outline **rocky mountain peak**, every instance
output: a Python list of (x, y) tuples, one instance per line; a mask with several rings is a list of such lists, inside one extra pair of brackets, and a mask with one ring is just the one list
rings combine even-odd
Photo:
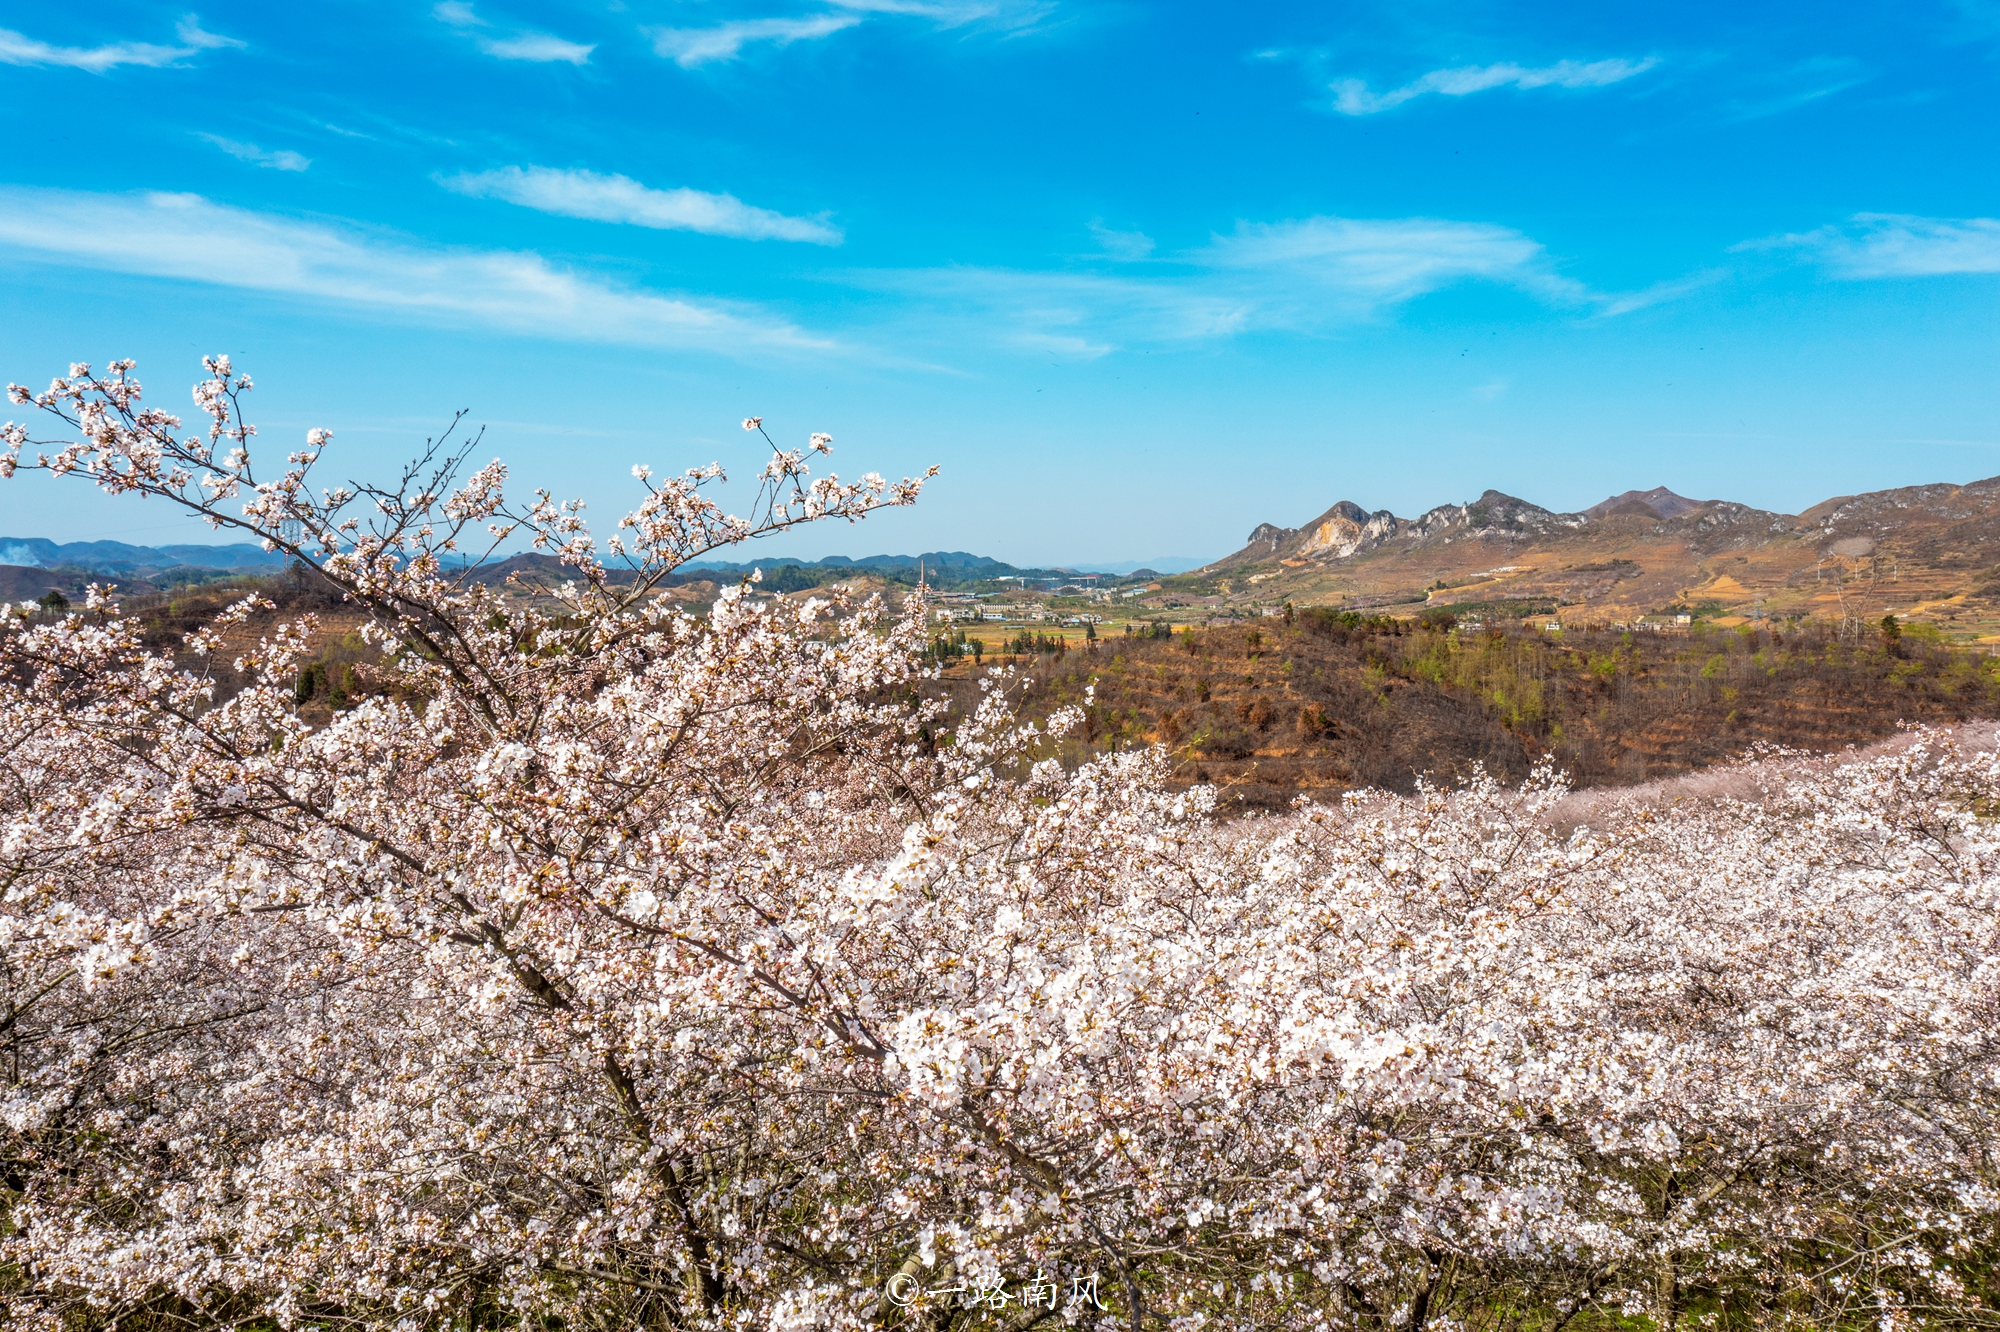
[(1714, 502), (1695, 500), (1676, 494), (1663, 485), (1646, 491), (1632, 490), (1608, 498), (1584, 510), (1584, 515), (1593, 518), (1616, 516), (1652, 517), (1656, 519), (1672, 518)]

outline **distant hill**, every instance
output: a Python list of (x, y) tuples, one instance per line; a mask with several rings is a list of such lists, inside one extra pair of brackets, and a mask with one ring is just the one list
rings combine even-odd
[(0, 564), (36, 568), (65, 567), (112, 574), (185, 567), (223, 570), (283, 567), (286, 561), (282, 555), (250, 543), (219, 545), (181, 544), (157, 547), (139, 546), (113, 541), (58, 543), (44, 538), (0, 537)]
[[(44, 538), (0, 536), (0, 566), (23, 571), (0, 580), (0, 596), (19, 600), (5, 588), (75, 589), (94, 574), (114, 578), (130, 589), (147, 582), (182, 582), (195, 570), (227, 572), (278, 571), (287, 558), (254, 544), (141, 546), (112, 541), (58, 543)], [(1148, 577), (1195, 566), (1196, 561), (1167, 559), (1079, 569), (1069, 567), (1023, 568), (961, 550), (909, 555), (831, 556), (811, 561), (783, 557), (737, 561), (707, 559), (690, 562), (674, 579), (679, 582), (740, 576), (762, 568), (768, 581), (782, 570), (787, 589), (810, 587), (865, 572), (897, 582), (914, 584), (920, 570), (934, 588), (959, 588), (1006, 578), (1045, 583), (1084, 573), (1127, 578), (1142, 568)], [(543, 578), (562, 577), (557, 561), (526, 553), (484, 566), (485, 576), (503, 578), (516, 571)]]
[(964, 552), (929, 552), (919, 555), (877, 555), (857, 558), (830, 556), (812, 561), (783, 557), (736, 562), (708, 558), (691, 562), (687, 568), (707, 568), (725, 572), (744, 573), (754, 568), (769, 569), (785, 565), (810, 569), (833, 568), (916, 572), (920, 565), (927, 570), (949, 570), (957, 574), (974, 574), (992, 577), (1025, 572), (997, 560)]
[(1495, 490), (1409, 519), (1342, 500), (1301, 528), (1260, 524), (1242, 549), (1175, 582), (1181, 590), (1230, 601), (1404, 607), (1552, 604), (1565, 616), (1627, 621), (1655, 613), (1877, 620), (1886, 613), (1948, 622), (1956, 634), (2000, 640), (2000, 477), (1963, 484), (1933, 484), (1830, 499), (1797, 515), (1775, 513), (1724, 500), (1690, 500), (1662, 487), (1616, 495), (1580, 513), (1558, 513)]
[(847, 569), (914, 574), (921, 567), (934, 584), (960, 583), (1007, 578), (1042, 580), (1069, 574), (1092, 574), (1119, 579), (1150, 578), (1189, 571), (1204, 564), (1194, 557), (1159, 556), (1144, 560), (1019, 568), (991, 558), (962, 552), (930, 552), (919, 555), (880, 555), (855, 558), (832, 556), (811, 562), (785, 558), (734, 563), (708, 559), (693, 562), (686, 567), (744, 574), (753, 568), (771, 569), (787, 565), (805, 569)]
[(221, 580), (241, 574), (275, 572), (284, 566), (285, 558), (253, 544), (140, 546), (113, 541), (59, 543), (45, 538), (0, 536), (0, 600), (13, 602), (35, 599), (52, 590), (77, 600), (90, 583), (104, 584), (126, 595)]
[[(697, 560), (683, 567), (688, 571), (705, 570), (739, 575), (761, 568), (767, 576), (780, 569), (794, 569), (809, 577), (825, 580), (864, 572), (913, 585), (920, 571), (932, 587), (949, 588), (1008, 580), (1047, 583), (1093, 571), (1069, 566), (1025, 568), (965, 552), (929, 552), (918, 555), (879, 555), (855, 558), (834, 555), (813, 561), (785, 558), (732, 562), (713, 559)], [(1130, 578), (1130, 573), (1106, 573), (1099, 577)]]
[(1439, 506), (1414, 519), (1402, 519), (1388, 510), (1368, 511), (1344, 499), (1301, 528), (1283, 528), (1266, 522), (1252, 531), (1244, 548), (1200, 570), (1204, 574), (1274, 561), (1285, 567), (1344, 560), (1381, 549), (1406, 549), (1452, 540), (1454, 533), (1493, 532), (1512, 538), (1544, 535), (1567, 528), (1579, 528), (1591, 521), (1582, 514), (1558, 514), (1491, 489), (1467, 504)]
[(1616, 514), (1660, 518), (1670, 518), (1714, 502), (1692, 500), (1677, 494), (1662, 485), (1648, 491), (1631, 490), (1605, 500), (1582, 511), (1584, 515), (1595, 518)]
[(37, 600), (49, 592), (54, 591), (70, 596), (79, 593), (84, 577), (33, 567), (0, 564), (0, 601), (15, 603), (26, 600)]

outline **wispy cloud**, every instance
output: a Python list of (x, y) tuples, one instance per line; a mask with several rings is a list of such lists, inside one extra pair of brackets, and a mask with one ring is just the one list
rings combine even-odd
[(1896, 214), (1864, 213), (1854, 215), (1846, 224), (1826, 226), (1811, 232), (1784, 235), (1740, 244), (1734, 249), (1799, 249), (1822, 264), (1837, 278), (1870, 279), (1988, 273), (2000, 273), (2000, 218), (1945, 219)]
[(1360, 116), (1380, 113), (1427, 94), (1461, 96), (1506, 87), (1525, 89), (1552, 87), (1575, 89), (1607, 86), (1629, 79), (1658, 65), (1657, 56), (1640, 60), (1610, 59), (1591, 62), (1564, 60), (1545, 67), (1526, 67), (1513, 63), (1458, 67), (1434, 70), (1403, 86), (1381, 93), (1372, 92), (1365, 81), (1353, 78), (1338, 80), (1330, 86), (1335, 95), (1334, 109), (1342, 114)]
[(476, 44), (483, 52), (498, 58), (542, 63), (559, 62), (582, 65), (587, 63), (596, 45), (572, 42), (547, 34), (530, 32), (503, 39), (479, 39)]
[(1315, 217), (1272, 223), (1247, 222), (1193, 250), (1149, 257), (1143, 270), (1040, 272), (991, 268), (950, 268), (852, 274), (849, 281), (902, 296), (917, 318), (988, 330), (1008, 346), (1086, 359), (1127, 347), (1187, 345), (1263, 332), (1322, 334), (1369, 321), (1424, 295), (1470, 281), (1519, 289), (1558, 309), (1592, 317), (1615, 314), (1668, 296), (1656, 291), (1647, 299), (1600, 292), (1561, 274), (1541, 244), (1515, 230), (1490, 224), (1425, 218), (1381, 219)]
[(477, 14), (473, 6), (463, 0), (442, 0), (431, 9), (435, 19), (472, 36), (476, 46), (483, 52), (497, 58), (541, 63), (560, 62), (582, 65), (587, 63), (596, 45), (574, 42), (535, 30), (521, 30), (504, 37), (486, 36), (478, 30), (492, 28), (492, 23)]
[(230, 139), (210, 133), (202, 132), (199, 137), (238, 159), (260, 166), (284, 171), (303, 172), (309, 168), (311, 160), (292, 150), (267, 150), (257, 145)]
[(735, 20), (704, 27), (661, 27), (646, 30), (656, 52), (685, 68), (740, 59), (753, 46), (785, 47), (797, 42), (817, 40), (860, 25), (865, 19), (895, 17), (925, 19), (942, 28), (982, 25), (1015, 34), (1028, 31), (1056, 9), (1054, 0), (827, 0), (832, 8), (820, 14)]
[(905, 335), (931, 341), (967, 342), (981, 337), (1014, 349), (1090, 360), (1132, 346), (1175, 346), (1232, 336), (1256, 326), (1262, 314), (1253, 296), (1227, 286), (1189, 277), (1144, 279), (1091, 273), (1035, 271), (981, 267), (850, 272), (841, 276), (853, 285), (899, 296), (898, 319), (906, 325)]
[(1664, 280), (1635, 291), (1606, 294), (1599, 298), (1598, 316), (1614, 317), (1668, 302), (1721, 281), (1730, 276), (1729, 270), (1722, 268), (1707, 268), (1679, 278)]
[(176, 64), (206, 50), (245, 46), (243, 41), (202, 30), (198, 18), (190, 14), (176, 26), (178, 45), (120, 42), (88, 47), (63, 47), (43, 42), (9, 29), (0, 29), (0, 63), (27, 66), (59, 66), (101, 73), (121, 65), (160, 67)]
[(804, 18), (770, 18), (734, 21), (703, 28), (661, 28), (649, 30), (656, 52), (685, 68), (739, 58), (747, 46), (765, 43), (781, 47), (800, 41), (820, 39), (863, 22), (856, 14), (827, 14)]
[(505, 168), (440, 178), (440, 184), (461, 194), (499, 199), (561, 216), (750, 239), (778, 239), (838, 246), (844, 238), (840, 230), (821, 219), (796, 217), (743, 203), (732, 195), (687, 189), (652, 189), (624, 175), (605, 175), (589, 171), (510, 166)]
[(866, 13), (929, 18), (948, 28), (983, 23), (1009, 30), (1032, 26), (1057, 9), (1054, 0), (828, 0), (837, 8)]
[(1318, 217), (1272, 224), (1242, 223), (1234, 235), (1214, 239), (1206, 257), (1213, 266), (1242, 273), (1284, 273), (1286, 281), (1303, 280), (1369, 306), (1400, 303), (1451, 283), (1471, 279), (1503, 282), (1565, 301), (1582, 299), (1583, 287), (1554, 273), (1540, 244), (1514, 230), (1496, 225), (1421, 218), (1380, 220)]
[(119, 194), (0, 186), (0, 248), (33, 258), (104, 271), (185, 280), (369, 310), (392, 318), (498, 330), (538, 338), (640, 347), (711, 350), (725, 355), (833, 350), (833, 345), (753, 306), (655, 293), (554, 264), (532, 252), (445, 248), (359, 228), (304, 221), (220, 205), (193, 194)]
[(1850, 57), (1815, 56), (1786, 66), (1765, 71), (1747, 85), (1743, 93), (1727, 102), (1723, 119), (1739, 123), (1781, 115), (1815, 104), (1868, 81), (1872, 76), (1861, 62)]
[(1092, 222), (1089, 229), (1105, 255), (1116, 260), (1135, 261), (1145, 259), (1156, 249), (1156, 243), (1151, 237), (1140, 231), (1121, 231), (1105, 227), (1097, 222)]

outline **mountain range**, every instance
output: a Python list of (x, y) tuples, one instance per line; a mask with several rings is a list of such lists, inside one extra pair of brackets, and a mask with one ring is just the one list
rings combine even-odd
[(282, 568), (286, 557), (251, 543), (219, 545), (180, 544), (157, 547), (139, 546), (113, 541), (59, 543), (43, 538), (0, 537), (0, 564), (42, 569), (75, 568), (95, 573), (136, 575), (179, 567), (226, 570), (231, 569)]
[(705, 559), (692, 562), (686, 567), (744, 574), (753, 568), (771, 569), (788, 565), (810, 570), (843, 569), (913, 573), (921, 566), (926, 572), (961, 581), (1007, 577), (1037, 577), (1075, 573), (1090, 573), (1118, 577), (1180, 573), (1199, 567), (1204, 561), (1187, 557), (1163, 556), (1147, 560), (1024, 567), (1013, 566), (992, 558), (961, 552), (929, 552), (919, 555), (879, 555), (864, 557), (829, 556), (812, 562), (786, 558), (739, 562)]
[[(111, 580), (129, 593), (231, 573), (276, 571), (285, 565), (285, 557), (254, 544), (139, 546), (113, 541), (59, 543), (45, 538), (0, 537), (0, 600), (31, 598), (52, 590), (72, 593), (94, 577)], [(1153, 577), (1194, 567), (1200, 562), (1182, 559), (1089, 566), (1017, 567), (989, 557), (954, 551), (914, 555), (832, 556), (810, 562), (784, 557), (735, 562), (711, 558), (690, 563), (676, 582), (687, 582), (704, 575), (738, 576), (757, 568), (789, 586), (806, 587), (860, 573), (873, 574), (893, 582), (914, 584), (920, 569), (934, 588), (962, 587), (1005, 578), (1044, 583), (1087, 572), (1118, 578)], [(520, 569), (551, 576), (548, 559), (527, 553), (487, 566), (488, 572), (501, 578)]]
[[(1128, 582), (1169, 575), (1162, 605), (1296, 604), (1399, 608), (1556, 607), (1566, 616), (1613, 622), (1679, 612), (1716, 619), (1805, 616), (1875, 620), (1886, 614), (1936, 620), (1955, 637), (2000, 640), (2000, 477), (1960, 485), (1939, 483), (1830, 498), (1794, 516), (1721, 499), (1692, 499), (1663, 487), (1623, 492), (1579, 512), (1557, 512), (1492, 489), (1465, 503), (1438, 506), (1412, 519), (1342, 500), (1299, 528), (1262, 523), (1232, 555), (1182, 575), (1161, 567), (1095, 566)], [(0, 598), (13, 600), (77, 588), (89, 575), (108, 577), (130, 592), (185, 581), (196, 571), (275, 571), (284, 559), (253, 544), (138, 546), (113, 541), (71, 542), (0, 536)], [(756, 566), (788, 586), (810, 587), (853, 571), (909, 583), (920, 565), (936, 587), (992, 586), (995, 579), (1053, 580), (1081, 571), (1074, 568), (1023, 569), (986, 556), (950, 551), (816, 560), (697, 561), (680, 577), (741, 575)]]
[(1578, 513), (1555, 512), (1490, 488), (1473, 501), (1436, 507), (1412, 519), (1342, 501), (1299, 528), (1260, 524), (1242, 549), (1177, 581), (1189, 591), (1213, 591), (1230, 600), (1388, 606), (1548, 603), (1590, 618), (1619, 621), (1678, 610), (1717, 618), (1803, 615), (1874, 619), (1888, 613), (1947, 621), (1959, 635), (1990, 636), (2000, 630), (2000, 477), (1960, 485), (1932, 484), (1831, 498), (1793, 516), (1729, 501), (1689, 499), (1663, 487), (1617, 495)]

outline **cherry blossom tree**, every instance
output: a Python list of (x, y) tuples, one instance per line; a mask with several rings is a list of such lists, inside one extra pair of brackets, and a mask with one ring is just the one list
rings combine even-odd
[[(9, 423), (0, 471), (36, 468), (180, 505), (313, 567), (366, 616), (377, 687), (318, 727), (301, 721), (292, 685), (319, 628), (249, 598), (171, 653), (154, 651), (102, 591), (64, 619), (15, 614), (0, 635), (0, 973), (8, 1078), (0, 1104), (10, 1216), (0, 1294), (22, 1327), (1303, 1328), (1550, 1327), (1620, 1318), (1858, 1326), (1992, 1325), (1996, 1211), (1996, 759), (1930, 738), (1873, 762), (1767, 758), (1762, 798), (1615, 807), (1592, 828), (1560, 826), (1561, 777), (1303, 805), (1287, 818), (1219, 822), (1208, 790), (1176, 791), (1163, 753), (1115, 754), (1067, 771), (1050, 756), (1077, 712), (1026, 725), (997, 669), (970, 717), (923, 701), (923, 611), (845, 597), (761, 606), (732, 588), (698, 621), (661, 594), (665, 576), (701, 553), (795, 525), (914, 502), (923, 482), (811, 475), (830, 439), (772, 453), (744, 518), (719, 507), (714, 466), (660, 481), (600, 547), (573, 503), (508, 504), (500, 464), (465, 470), (479, 439), (448, 432), (390, 484), (315, 487), (330, 441), (318, 430), (275, 473), (254, 470), (244, 377), (217, 356), (194, 394), (204, 430), (144, 404), (129, 361), (11, 393), (59, 436)], [(490, 587), (477, 562), (512, 541), (555, 555), (570, 575), (559, 587)]]

